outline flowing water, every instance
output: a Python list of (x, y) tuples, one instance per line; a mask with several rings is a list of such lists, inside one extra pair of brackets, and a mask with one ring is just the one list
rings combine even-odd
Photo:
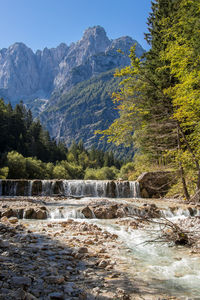
[[(128, 198), (139, 197), (139, 187), (137, 182), (103, 181), (85, 181), (81, 180), (59, 181), (48, 180), (44, 181), (24, 181), (23, 183), (26, 187), (22, 193), (32, 196), (36, 184), (41, 196), (54, 195), (56, 191), (66, 196), (85, 197), (89, 198), (63, 200), (62, 202), (58, 200), (54, 203), (47, 203), (47, 207), (49, 211), (49, 220), (62, 220), (71, 218), (87, 222), (94, 223), (111, 233), (117, 234), (119, 241), (123, 243), (120, 247), (120, 260), (124, 262), (125, 269), (129, 276), (133, 278), (139, 278), (148, 283), (151, 288), (167, 294), (182, 297), (185, 299), (199, 299), (200, 291), (200, 257), (191, 256), (188, 249), (184, 247), (169, 247), (169, 245), (157, 243), (144, 243), (152, 238), (154, 233), (159, 231), (159, 227), (154, 226), (143, 229), (135, 230), (122, 225), (118, 225), (112, 220), (102, 220), (96, 219), (94, 214), (93, 219), (85, 219), (83, 214), (81, 213), (80, 208), (85, 207), (89, 201), (98, 201), (100, 197), (115, 197), (122, 198), (126, 196)], [(165, 217), (173, 221), (174, 219), (183, 218), (190, 216), (200, 216), (200, 211), (196, 209), (192, 210), (178, 208), (176, 211), (168, 210), (163, 210)], [(19, 186), (23, 186), (21, 181), (6, 181), (6, 183), (0, 180), (0, 195), (17, 195), (19, 192)], [(118, 200), (116, 201), (126, 203), (125, 199)], [(40, 226), (38, 220), (33, 226)]]
[[(88, 199), (84, 199), (77, 201), (68, 203), (67, 206), (55, 207), (49, 207), (50, 213), (49, 218), (56, 220), (75, 218), (81, 222), (83, 221), (96, 224), (109, 232), (117, 235), (120, 242), (122, 242), (122, 246), (120, 252), (120, 260), (124, 261), (124, 266), (126, 271), (130, 277), (140, 278), (151, 286), (152, 289), (175, 296), (184, 296), (185, 299), (200, 299), (196, 297), (200, 295), (200, 257), (192, 257), (189, 252), (189, 249), (180, 246), (174, 247), (170, 247), (166, 244), (150, 243), (145, 243), (146, 241), (154, 238), (159, 231), (159, 227), (156, 225), (144, 229), (134, 230), (121, 225), (115, 224), (115, 220), (102, 220), (94, 218), (92, 219), (85, 219), (79, 209), (87, 203)], [(184, 218), (190, 215), (190, 211), (178, 209), (174, 214), (170, 211), (165, 211), (166, 216), (173, 221), (178, 218)], [(199, 216), (199, 211), (195, 213)], [(186, 297), (195, 297), (195, 298), (185, 298)]]
[(139, 197), (139, 183), (136, 181), (122, 181), (100, 180), (0, 180), (0, 196), (48, 196), (59, 195), (69, 197), (99, 197), (132, 198)]
[(167, 245), (154, 243), (143, 243), (152, 238), (152, 231), (156, 230), (155, 226), (146, 230), (126, 230), (123, 226), (119, 226), (103, 221), (103, 222), (99, 220), (94, 223), (98, 223), (103, 228), (110, 232), (118, 235), (119, 240), (123, 242), (124, 247), (121, 251), (121, 254), (126, 264), (129, 275), (138, 276), (140, 279), (142, 273), (142, 279), (150, 284), (153, 288), (168, 294), (168, 295), (185, 296), (192, 297), (200, 295), (200, 257), (190, 257), (188, 250), (181, 247), (172, 248)]

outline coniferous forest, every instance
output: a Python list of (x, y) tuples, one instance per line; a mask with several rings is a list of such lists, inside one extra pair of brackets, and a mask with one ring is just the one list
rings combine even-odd
[(157, 0), (152, 3), (152, 11), (148, 19), (148, 31), (146, 39), (150, 46), (150, 50), (144, 54), (142, 59), (136, 58), (134, 46), (130, 51), (131, 65), (116, 71), (115, 76), (121, 78), (121, 90), (113, 94), (114, 102), (118, 104), (120, 116), (107, 130), (97, 132), (107, 137), (109, 141), (118, 144), (124, 143), (128, 145), (133, 144), (137, 152), (134, 159), (138, 175), (142, 171), (161, 169), (176, 171), (178, 181), (171, 192), (181, 192), (188, 201), (193, 195), (200, 190), (200, 99), (200, 50), (199, 30), (200, 26), (200, 2), (195, 0)]
[[(68, 150), (63, 143), (57, 143), (51, 139), (48, 132), (44, 130), (39, 120), (33, 120), (31, 111), (26, 109), (22, 102), (16, 105), (14, 110), (10, 104), (5, 104), (2, 98), (0, 104), (0, 178), (25, 178), (32, 179), (36, 178), (43, 179), (51, 179), (55, 178), (64, 179), (116, 179), (120, 173), (120, 169), (123, 162), (115, 158), (112, 152), (105, 152), (92, 148), (90, 151), (85, 149), (82, 140), (77, 145), (74, 141)], [(122, 176), (124, 173), (124, 168), (122, 168)]]

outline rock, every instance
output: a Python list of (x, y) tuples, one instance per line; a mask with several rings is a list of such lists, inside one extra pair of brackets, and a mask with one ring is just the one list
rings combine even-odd
[(118, 209), (118, 205), (117, 204), (115, 205), (105, 205), (94, 207), (94, 213), (96, 217), (96, 218), (103, 219), (112, 219), (117, 217), (117, 215), (116, 214)]
[(81, 212), (85, 217), (86, 218), (93, 218), (94, 217), (94, 213), (90, 207), (88, 206), (87, 206), (81, 210)]
[(24, 218), (27, 219), (47, 219), (47, 211), (43, 209), (39, 208), (28, 208), (24, 210)]
[(16, 217), (16, 213), (13, 209), (9, 209), (7, 210), (2, 213), (2, 217), (4, 217), (4, 216), (8, 218), (12, 217)]
[(84, 247), (82, 247), (78, 249), (78, 253), (88, 253), (88, 248)]
[(0, 248), (9, 248), (10, 245), (8, 241), (3, 241), (1, 238), (0, 241)]
[(5, 216), (1, 218), (1, 222), (6, 223), (8, 222), (8, 218)]
[[(75, 117), (70, 108), (64, 112), (57, 107), (57, 112), (52, 119), (47, 109), (59, 103), (52, 98), (55, 94), (58, 100), (64, 93), (68, 92), (79, 83), (96, 78), (97, 82), (99, 81), (98, 75), (103, 74), (103, 82), (107, 81), (109, 76), (113, 82), (113, 70), (130, 64), (130, 60), (128, 56), (130, 47), (136, 44), (136, 55), (139, 57), (145, 52), (138, 43), (130, 37), (126, 36), (111, 40), (107, 36), (105, 30), (100, 26), (94, 26), (86, 30), (82, 38), (69, 46), (63, 43), (57, 47), (49, 49), (46, 46), (43, 51), (39, 50), (35, 53), (23, 43), (15, 43), (7, 49), (0, 49), (0, 83), (1, 95), (4, 99), (13, 101), (14, 105), (18, 99), (29, 100), (28, 105), (37, 116), (41, 115), (41, 121), (46, 124), (53, 137), (59, 137), (69, 143), (73, 138), (77, 140), (83, 138), (89, 142), (89, 148), (92, 144), (91, 137), (93, 137), (94, 127), (99, 120), (97, 120), (99, 113), (95, 114), (96, 111), (104, 111), (107, 107), (107, 113), (100, 114), (104, 119), (102, 125), (110, 118), (109, 122), (115, 119), (118, 115), (111, 102), (107, 95), (103, 95), (103, 91), (98, 90), (98, 97), (92, 99), (93, 106), (88, 101), (76, 106), (77, 115)], [(86, 110), (88, 122), (81, 122), (77, 116), (82, 115)], [(38, 195), (42, 190), (36, 188), (33, 184), (32, 191), (32, 195)], [(58, 194), (63, 192), (59, 185), (55, 184), (54, 193)], [(44, 118), (41, 114), (41, 110), (45, 111), (47, 118)], [(126, 55), (116, 52), (120, 48)], [(103, 103), (99, 102), (99, 97), (104, 98)], [(78, 130), (73, 130), (77, 122)], [(75, 98), (81, 96), (79, 92)], [(64, 115), (68, 112), (71, 114), (66, 115), (66, 119)], [(20, 194), (23, 182), (19, 190)], [(108, 102), (107, 106), (104, 102)], [(70, 101), (73, 108), (73, 103)]]
[(14, 286), (19, 286), (17, 287), (26, 286), (30, 286), (32, 282), (30, 278), (28, 277), (19, 276), (16, 276), (12, 277), (11, 281)]
[(176, 183), (177, 179), (177, 175), (175, 172), (165, 171), (157, 171), (153, 172), (148, 172), (141, 174), (137, 180), (139, 182), (141, 194), (141, 197), (146, 198), (150, 198), (157, 197), (157, 198), (165, 196), (172, 185)]
[(36, 209), (35, 211), (36, 217), (35, 215), (35, 219), (39, 219), (37, 220), (41, 219), (39, 220), (46, 219), (47, 219), (47, 211), (43, 209)]
[(51, 284), (61, 284), (65, 282), (65, 278), (62, 276), (47, 276), (49, 277), (45, 277), (45, 281)]
[(18, 222), (18, 218), (14, 217), (12, 217), (7, 220), (12, 224), (16, 224)]
[(71, 295), (75, 288), (75, 284), (72, 282), (67, 283), (64, 287), (64, 290), (65, 294)]
[(26, 208), (24, 211), (24, 218), (27, 219), (31, 219), (35, 218), (35, 210), (32, 208)]
[(109, 262), (105, 260), (102, 260), (98, 262), (98, 267), (103, 268), (107, 267), (109, 263)]
[(64, 300), (65, 298), (63, 293), (61, 292), (54, 292), (49, 294), (49, 299), (56, 300)]

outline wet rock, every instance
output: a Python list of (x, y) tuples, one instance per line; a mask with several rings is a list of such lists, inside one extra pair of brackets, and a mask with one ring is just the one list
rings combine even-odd
[(145, 204), (143, 208), (144, 213), (146, 216), (151, 218), (160, 217), (161, 213), (157, 206), (154, 204)]
[(35, 212), (33, 208), (27, 208), (26, 210), (25, 208), (24, 214), (24, 218), (27, 219), (32, 219), (34, 215)]
[(89, 206), (86, 207), (81, 210), (81, 212), (85, 217), (86, 218), (93, 218), (94, 214), (92, 210)]
[(47, 219), (48, 214), (47, 213), (46, 208), (45, 210), (42, 206), (42, 208), (29, 208), (25, 209), (24, 214), (24, 218), (27, 219), (39, 219), (37, 220)]
[(105, 206), (101, 206), (94, 208), (94, 213), (96, 217), (96, 218), (103, 219), (111, 219), (116, 218), (116, 212), (118, 208), (118, 206), (117, 205), (113, 205), (109, 206), (107, 205)]
[(3, 212), (2, 213), (2, 217), (4, 217), (4, 216), (8, 218), (12, 217), (16, 217), (17, 216), (16, 211), (13, 210), (13, 209), (9, 209)]
[(32, 195), (34, 196), (41, 195), (42, 193), (42, 181), (40, 180), (34, 180), (32, 184)]
[(12, 217), (8, 219), (11, 224), (16, 224), (18, 222), (18, 218), (14, 217)]
[(46, 219), (47, 219), (47, 211), (43, 209), (36, 209), (35, 213), (36, 215), (36, 217), (35, 218), (39, 220)]

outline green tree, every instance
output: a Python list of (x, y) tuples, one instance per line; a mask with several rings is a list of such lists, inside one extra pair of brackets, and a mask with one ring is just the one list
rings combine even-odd
[[(200, 80), (200, 64), (199, 66), (200, 56), (199, 52), (200, 46), (199, 34), (200, 28), (200, 3), (196, 0), (182, 0), (176, 2), (177, 8), (176, 13), (173, 14), (173, 22), (171, 27), (162, 31), (163, 36), (164, 38), (165, 48), (161, 54), (162, 61), (168, 60), (170, 72), (173, 77), (176, 78), (176, 84), (165, 89), (165, 94), (172, 99), (172, 101), (174, 112), (173, 119), (178, 123), (179, 141), (179, 146), (175, 154), (178, 162), (185, 166), (186, 169), (189, 166), (196, 170), (195, 180), (197, 190), (200, 190), (200, 113), (200, 88), (199, 84)], [(162, 24), (166, 24), (168, 22), (168, 18), (162, 18)], [(166, 66), (162, 69), (165, 70)]]
[(26, 161), (24, 157), (20, 154), (15, 151), (12, 151), (8, 153), (7, 158), (7, 165), (9, 169), (8, 178), (16, 179), (21, 178), (25, 178), (27, 177), (26, 168)]

